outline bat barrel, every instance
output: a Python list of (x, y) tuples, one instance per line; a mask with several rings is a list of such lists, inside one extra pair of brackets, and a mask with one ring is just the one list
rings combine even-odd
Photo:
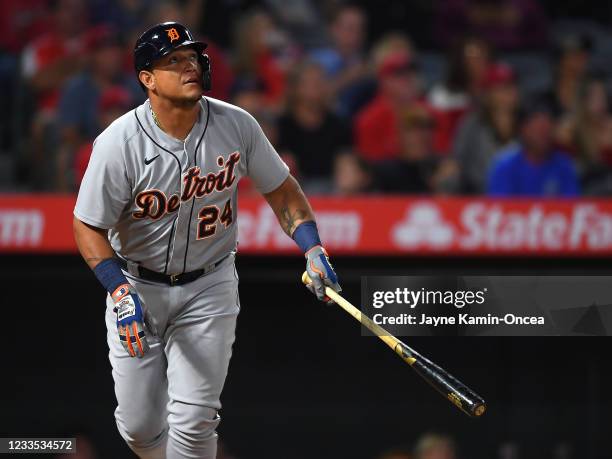
[(466, 414), (473, 417), (480, 417), (486, 411), (486, 404), (483, 398), (443, 369), (422, 356), (413, 356), (415, 360), (412, 366), (416, 372), (439, 392)]

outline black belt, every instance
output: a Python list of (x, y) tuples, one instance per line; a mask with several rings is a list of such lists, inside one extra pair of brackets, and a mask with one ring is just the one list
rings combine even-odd
[(206, 274), (212, 271), (222, 263), (229, 255), (225, 255), (222, 259), (203, 268), (193, 271), (169, 275), (154, 271), (139, 265), (128, 266), (128, 262), (122, 258), (118, 258), (120, 264), (123, 269), (133, 275), (145, 280), (155, 282), (168, 284), (169, 286), (182, 285), (191, 282), (205, 274)]

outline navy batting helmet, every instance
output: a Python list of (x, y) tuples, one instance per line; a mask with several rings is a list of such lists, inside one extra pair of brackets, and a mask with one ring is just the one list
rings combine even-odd
[[(137, 78), (141, 70), (149, 70), (155, 61), (180, 47), (188, 46), (196, 50), (198, 54), (198, 58), (202, 68), (202, 86), (205, 91), (211, 90), (211, 75), (210, 60), (207, 54), (203, 53), (208, 44), (194, 40), (192, 33), (182, 24), (175, 22), (165, 22), (154, 26), (143, 33), (136, 42), (134, 50), (134, 62)], [(140, 83), (145, 90), (144, 86)]]

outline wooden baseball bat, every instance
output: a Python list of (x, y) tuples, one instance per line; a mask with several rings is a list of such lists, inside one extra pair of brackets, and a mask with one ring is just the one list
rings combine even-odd
[[(326, 287), (326, 295), (384, 342), (407, 363), (426, 381), (458, 408), (471, 417), (479, 417), (483, 415), (486, 409), (485, 400), (467, 386), (458, 380), (443, 369), (423, 356), (375, 323), (366, 315), (344, 298), (329, 287)], [(302, 276), (302, 282), (306, 285), (312, 283), (310, 278), (305, 271)]]

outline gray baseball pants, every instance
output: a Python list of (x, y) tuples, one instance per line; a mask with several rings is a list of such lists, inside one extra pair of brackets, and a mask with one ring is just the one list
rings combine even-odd
[(185, 458), (212, 459), (216, 458), (217, 436), (215, 429), (219, 423), (220, 396), (226, 377), (234, 340), (236, 322), (240, 307), (238, 293), (238, 279), (232, 254), (211, 272), (189, 283), (179, 286), (172, 286), (144, 281), (125, 274), (138, 292), (148, 312), (152, 330), (147, 336), (151, 349), (142, 359), (130, 357), (119, 342), (113, 301), (107, 296), (106, 320), (109, 354), (118, 405), (115, 414), (118, 430), (131, 449), (142, 459), (181, 459)]

